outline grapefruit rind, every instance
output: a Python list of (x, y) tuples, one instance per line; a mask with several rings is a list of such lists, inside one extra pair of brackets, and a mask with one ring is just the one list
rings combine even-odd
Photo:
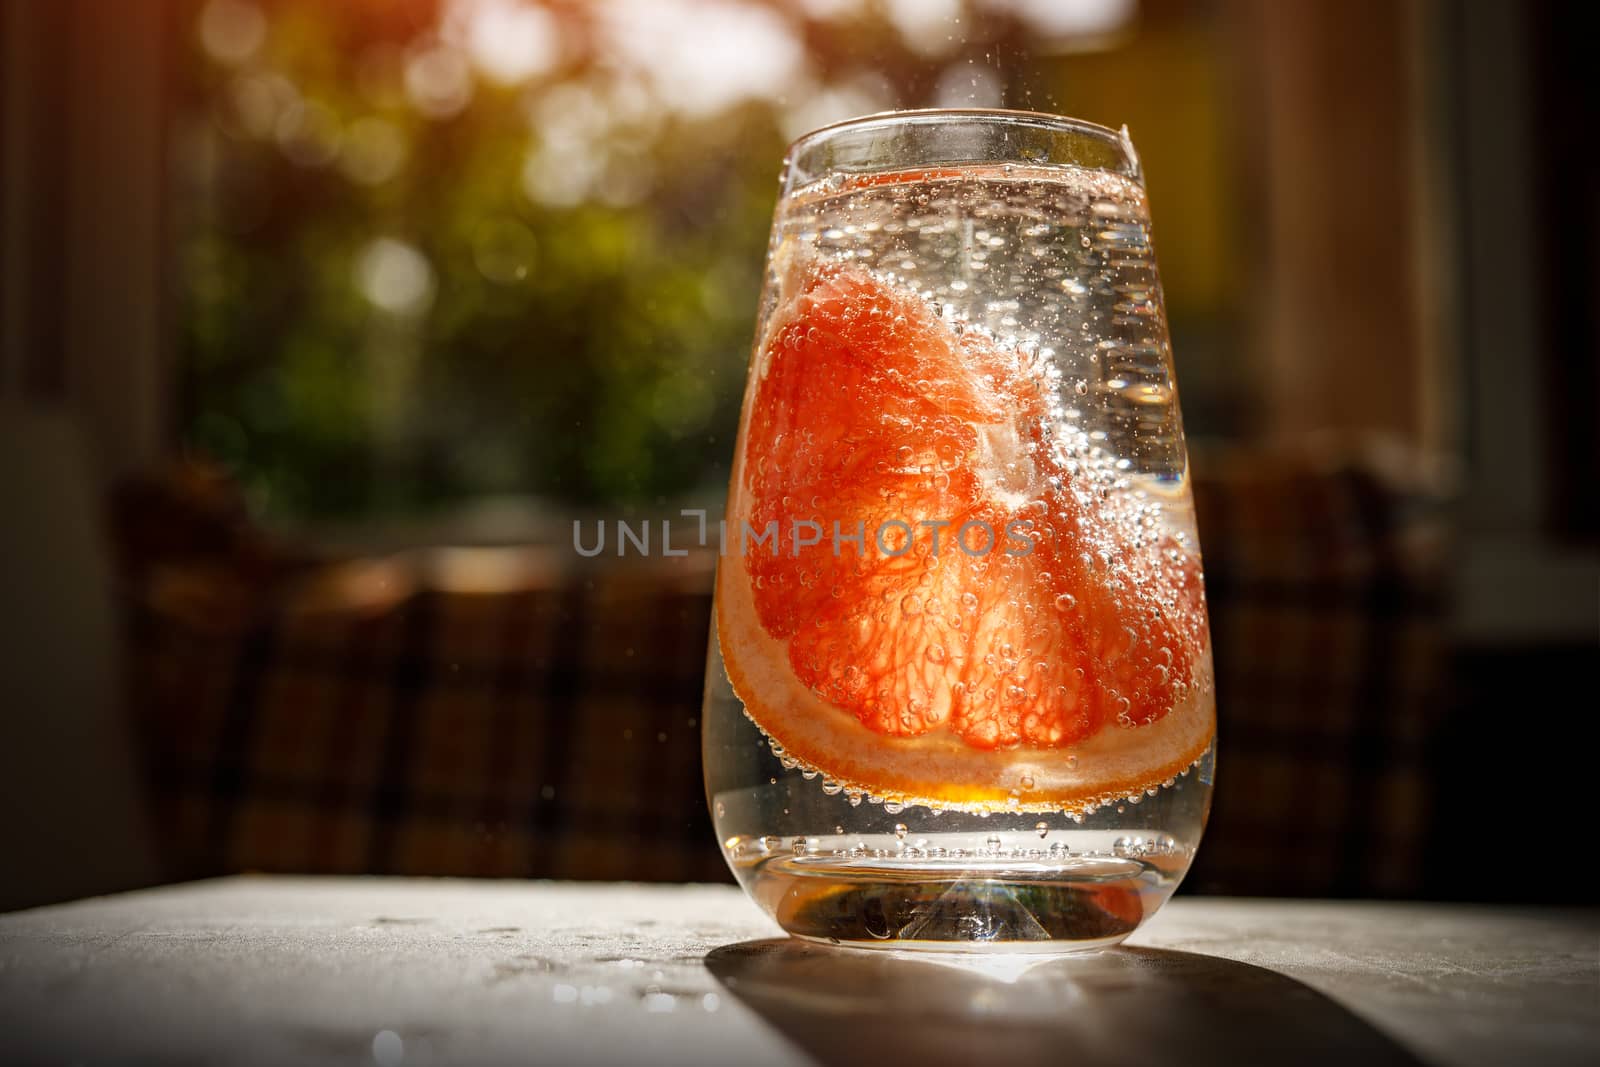
[[(717, 638), (727, 680), (752, 722), (797, 769), (818, 773), (850, 792), (893, 803), (975, 813), (1001, 811), (1082, 812), (1137, 796), (1170, 782), (1196, 765), (1213, 745), (1215, 730), (1214, 686), (1208, 640), (1195, 658), (1184, 699), (1154, 722), (1141, 725), (1109, 724), (1095, 734), (1071, 746), (1042, 748), (1025, 745), (980, 750), (947, 731), (913, 736), (887, 736), (870, 729), (849, 712), (828, 702), (801, 682), (793, 672), (786, 644), (766, 633), (754, 604), (752, 577), (739, 553), (729, 553), (720, 561), (714, 595)], [(749, 518), (750, 502), (744, 471), (750, 410), (771, 358), (772, 340), (794, 313), (794, 303), (806, 287), (799, 281), (816, 265), (790, 239), (782, 243), (772, 256), (777, 293), (789, 295), (756, 344), (731, 471), (728, 529), (738, 529)]]

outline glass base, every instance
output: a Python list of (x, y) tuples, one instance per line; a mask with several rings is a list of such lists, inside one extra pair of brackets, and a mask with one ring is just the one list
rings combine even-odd
[[(750, 855), (735, 860), (739, 875), (755, 899), (792, 935), (820, 942), (896, 950), (983, 951), (1060, 953), (1108, 948), (1132, 933), (1177, 887), (1176, 873), (1140, 859), (1074, 853), (1070, 834), (1060, 834), (1049, 850), (1019, 840), (1027, 835), (997, 835), (973, 841), (969, 835), (952, 833), (907, 839), (872, 835), (753, 843)], [(1091, 849), (1093, 842), (1080, 841), (1079, 849)]]

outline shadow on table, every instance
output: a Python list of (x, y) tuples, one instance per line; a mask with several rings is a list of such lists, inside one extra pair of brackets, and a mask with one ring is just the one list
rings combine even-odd
[(1419, 1065), (1410, 1052), (1329, 998), (1295, 980), (1260, 967), (1192, 953), (1146, 948), (1122, 948), (1088, 956), (1034, 961), (1024, 956), (931, 961), (924, 957), (834, 948), (782, 938), (725, 945), (706, 955), (706, 966), (727, 991), (821, 1063), (981, 1064), (1070, 1061), (1076, 1066), (1180, 1061), (1191, 1067), (1291, 1058), (1297, 1064)]

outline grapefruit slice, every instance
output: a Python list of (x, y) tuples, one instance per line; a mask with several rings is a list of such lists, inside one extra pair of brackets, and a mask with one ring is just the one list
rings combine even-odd
[(750, 715), (783, 755), (850, 788), (901, 802), (964, 809), (1081, 809), (1142, 792), (1186, 770), (1205, 752), (1215, 729), (1200, 561), (1178, 537), (1164, 531), (1159, 502), (1129, 490), (1104, 454), (1058, 416), (1051, 368), (1028, 350), (1009, 350), (938, 315), (927, 302), (853, 266), (795, 265), (753, 364), (731, 485), (725, 554), (716, 589), (717, 632), (729, 681)]

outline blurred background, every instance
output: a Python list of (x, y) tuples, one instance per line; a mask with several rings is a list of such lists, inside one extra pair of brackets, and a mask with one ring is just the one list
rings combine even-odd
[(0, 851), (0, 908), (174, 879), (249, 870), (664, 880), (726, 878), (700, 792), (698, 719), (713, 557), (581, 560), (570, 547), (574, 519), (667, 517), (722, 505), (783, 145), (807, 128), (887, 107), (1006, 106), (1128, 126), (1144, 160), (1187, 423), (1218, 660), (1221, 770), (1211, 828), (1185, 892), (1572, 902), (1591, 896), (1563, 864), (1585, 832), (1600, 626), (1600, 296), (1596, 86), (1568, 4), (1503, 0), (556, 0), (0, 0)]

